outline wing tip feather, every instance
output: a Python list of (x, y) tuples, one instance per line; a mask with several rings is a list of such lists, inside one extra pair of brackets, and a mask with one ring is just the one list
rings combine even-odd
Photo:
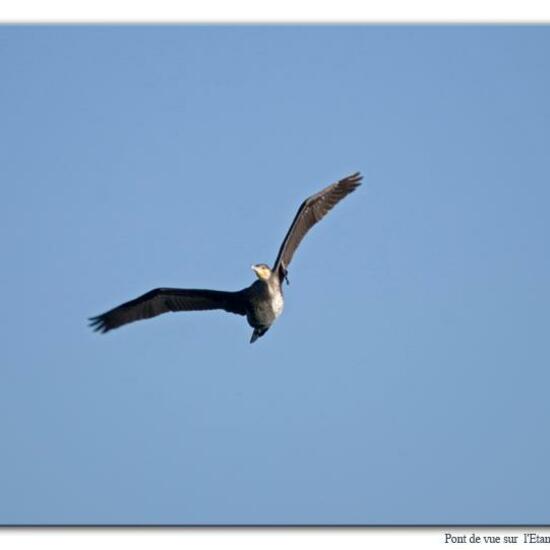
[(88, 318), (89, 323), (88, 326), (94, 331), (102, 334), (107, 332), (113, 327), (109, 327), (104, 316), (105, 315), (99, 315), (92, 317)]
[(340, 184), (344, 184), (353, 188), (354, 189), (361, 185), (363, 178), (363, 174), (362, 176), (361, 172), (358, 171), (346, 177), (339, 182)]

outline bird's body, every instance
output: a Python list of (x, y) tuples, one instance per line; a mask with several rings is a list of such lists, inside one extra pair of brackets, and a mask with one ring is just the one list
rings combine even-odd
[(264, 335), (283, 310), (284, 302), (282, 287), (283, 281), (287, 280), (287, 270), (296, 249), (309, 229), (323, 217), (339, 201), (358, 187), (362, 178), (356, 173), (333, 184), (305, 200), (300, 207), (284, 239), (272, 269), (264, 263), (251, 266), (258, 278), (248, 287), (236, 292), (196, 289), (158, 288), (91, 319), (91, 325), (96, 331), (105, 332), (134, 321), (153, 317), (169, 311), (190, 311), (220, 309), (233, 313), (246, 316), (248, 323), (254, 329), (250, 342)]
[(273, 272), (268, 280), (258, 279), (247, 289), (248, 295), (248, 300), (250, 305), (247, 311), (247, 321), (254, 329), (251, 342), (255, 341), (259, 337), (263, 335), (282, 312), (284, 304), (282, 289), (282, 285)]

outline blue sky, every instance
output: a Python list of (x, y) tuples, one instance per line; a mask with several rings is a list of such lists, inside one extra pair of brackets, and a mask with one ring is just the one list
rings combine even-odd
[[(548, 523), (549, 403), (550, 162), (550, 28), (423, 26), (258, 27), (48, 27), (0, 26), (0, 200), (3, 306), (0, 357), (0, 523), (386, 524), (449, 523)], [(291, 264), (284, 314), (264, 338), (250, 346), (250, 328), (242, 318), (219, 312), (167, 315), (101, 336), (89, 331), (85, 319), (158, 286), (240, 289), (252, 282), (251, 263), (272, 261), (301, 200), (354, 170), (363, 171), (365, 183), (307, 235)]]

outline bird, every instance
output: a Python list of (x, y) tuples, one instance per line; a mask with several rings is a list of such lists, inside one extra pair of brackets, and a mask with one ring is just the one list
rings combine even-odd
[(358, 188), (363, 178), (359, 171), (326, 187), (302, 202), (280, 246), (275, 262), (271, 268), (265, 263), (251, 265), (257, 279), (249, 286), (239, 291), (227, 291), (200, 289), (156, 288), (130, 301), (124, 303), (102, 314), (89, 318), (90, 325), (96, 332), (105, 333), (128, 323), (157, 316), (163, 313), (181, 311), (221, 310), (246, 317), (249, 325), (253, 328), (250, 343), (254, 342), (265, 334), (282, 312), (284, 307), (283, 282), (289, 284), (288, 269), (296, 250), (308, 231), (317, 223), (340, 201)]

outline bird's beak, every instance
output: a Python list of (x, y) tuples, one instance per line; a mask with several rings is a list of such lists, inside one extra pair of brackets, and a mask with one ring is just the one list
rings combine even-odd
[(251, 271), (252, 269), (255, 273), (257, 270), (255, 265), (251, 265)]

